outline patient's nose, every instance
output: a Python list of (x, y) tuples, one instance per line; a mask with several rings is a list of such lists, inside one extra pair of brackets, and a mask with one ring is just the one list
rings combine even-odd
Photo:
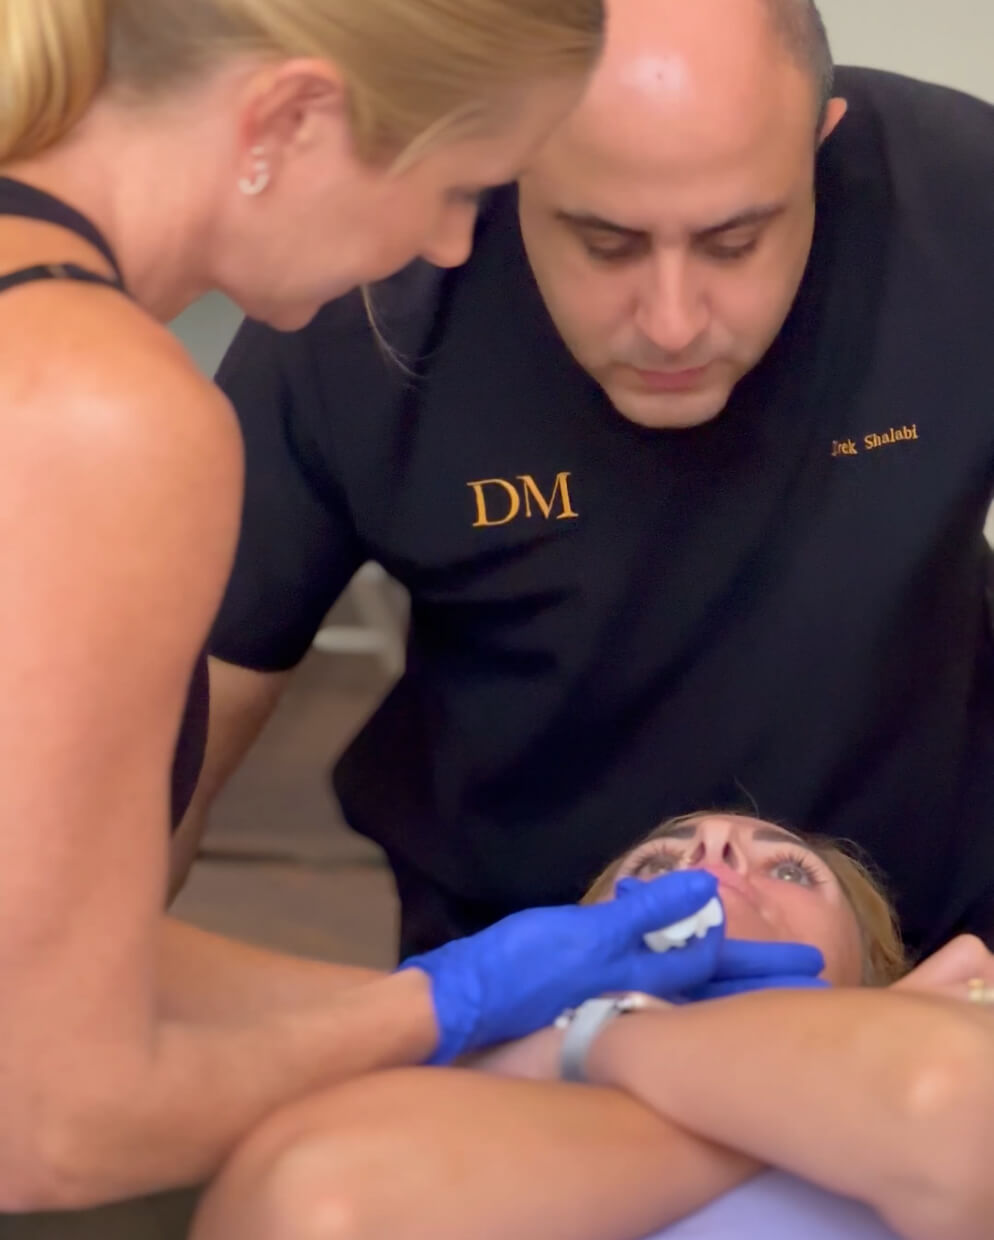
[(702, 868), (726, 868), (742, 875), (747, 869), (747, 859), (741, 844), (741, 831), (733, 819), (722, 816), (711, 816), (701, 819), (698, 825), (697, 839), (690, 856), (690, 865)]

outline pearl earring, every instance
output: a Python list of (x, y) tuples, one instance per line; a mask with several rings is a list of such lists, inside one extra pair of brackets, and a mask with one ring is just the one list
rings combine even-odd
[(253, 161), (254, 176), (239, 178), (238, 187), (241, 193), (247, 196), (253, 197), (262, 193), (270, 185), (271, 175), (265, 153), (265, 148), (261, 146), (255, 146), (250, 151)]

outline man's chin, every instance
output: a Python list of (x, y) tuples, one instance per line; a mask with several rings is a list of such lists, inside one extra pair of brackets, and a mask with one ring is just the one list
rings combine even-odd
[(727, 405), (730, 392), (713, 386), (703, 389), (679, 393), (640, 392), (621, 385), (607, 384), (603, 388), (617, 412), (629, 421), (646, 429), (667, 430), (681, 430), (699, 427), (717, 418)]

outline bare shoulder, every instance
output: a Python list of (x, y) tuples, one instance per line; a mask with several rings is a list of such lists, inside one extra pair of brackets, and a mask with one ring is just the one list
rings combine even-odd
[(186, 562), (191, 605), (210, 609), (229, 569), (237, 537), (242, 479), (241, 441), (236, 419), (225, 398), (199, 371), (173, 336), (118, 292), (83, 285), (30, 289), (0, 307), (0, 523), (12, 533), (5, 552), (35, 566), (48, 563), (70, 534), (81, 562), (89, 557), (95, 574), (111, 557), (137, 581), (156, 565)]
[(100, 439), (110, 444), (113, 432), (130, 440), (173, 438), (179, 448), (184, 443), (237, 455), (239, 440), (236, 422), (224, 395), (196, 369), (194, 362), (170, 332), (115, 290), (55, 283), (22, 289), (0, 308), (4, 360), (0, 373), (3, 414), (0, 423), (9, 435), (28, 422), (46, 432), (56, 426), (69, 435), (76, 428), (89, 432), (101, 431)]
[(172, 334), (115, 290), (69, 285), (47, 285), (21, 291), (0, 307), (0, 353), (0, 443), (6, 463), (4, 485), (16, 485), (18, 468), (47, 467), (59, 475), (62, 466), (84, 466), (92, 475), (112, 471), (120, 478), (142, 470), (147, 494), (162, 488), (187, 491), (190, 499), (228, 496), (237, 503), (241, 482), (241, 442), (236, 419), (224, 395), (201, 373)]

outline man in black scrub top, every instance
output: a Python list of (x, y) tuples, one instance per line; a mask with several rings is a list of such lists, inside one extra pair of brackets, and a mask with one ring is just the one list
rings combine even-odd
[(705, 807), (753, 807), (765, 817), (859, 842), (890, 880), (912, 949), (923, 951), (966, 929), (994, 940), (994, 657), (983, 524), (994, 486), (994, 108), (959, 93), (867, 69), (839, 71), (834, 92), (825, 31), (808, 0), (618, 0), (609, 53), (588, 98), (522, 183), (486, 204), (473, 259), (452, 274), (413, 269), (376, 294), (386, 338), (415, 363), (416, 379), (383, 355), (356, 296), (331, 305), (294, 336), (245, 324), (220, 371), (247, 437), (247, 496), (241, 550), (213, 639), (213, 736), (203, 800), (235, 764), (340, 592), (364, 560), (376, 559), (411, 590), (413, 613), (407, 673), (337, 767), (335, 784), (350, 824), (386, 847), (403, 901), (402, 951), (422, 950), (526, 906), (575, 899), (598, 869), (664, 817)]

